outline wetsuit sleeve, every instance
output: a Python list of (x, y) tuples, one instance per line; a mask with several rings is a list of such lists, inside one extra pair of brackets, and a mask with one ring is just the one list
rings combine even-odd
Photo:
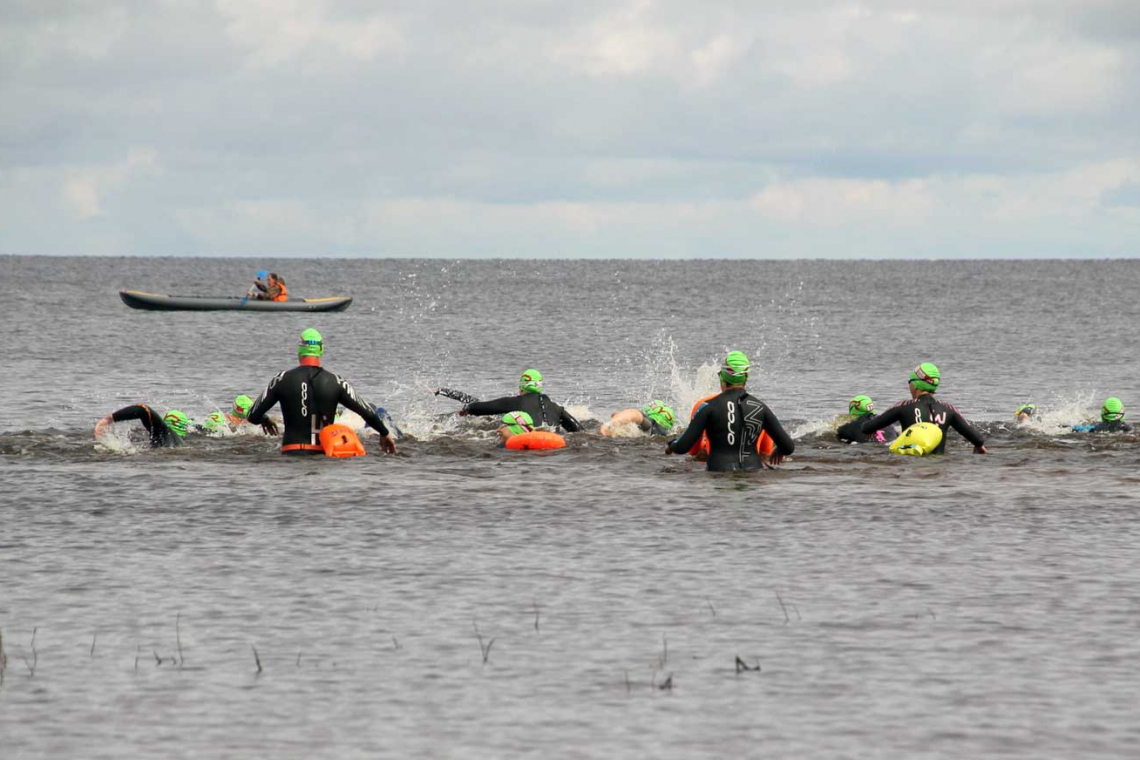
[(519, 410), (520, 396), (509, 396), (493, 400), (476, 402), (465, 405), (464, 410), (467, 414), (480, 416), (485, 415), (504, 414), (508, 412)]
[(159, 422), (159, 418), (148, 406), (140, 404), (126, 407), (112, 413), (111, 417), (114, 422), (120, 422), (134, 420), (140, 420), (149, 433), (156, 427)]
[(253, 424), (260, 424), (268, 412), (278, 401), (276, 390), (278, 384), (284, 376), (284, 372), (280, 373), (271, 380), (268, 386), (256, 400), (247, 417), (247, 421)]
[(951, 417), (950, 424), (954, 429), (976, 447), (984, 446), (984, 438), (963, 418), (961, 414), (955, 411)]
[(765, 423), (763, 429), (772, 439), (778, 453), (784, 456), (789, 456), (794, 453), (795, 447), (794, 441), (782, 426), (775, 414), (769, 407), (765, 407)]
[(560, 415), (560, 424), (563, 429), (570, 433), (580, 432), (582, 428), (580, 423), (565, 408), (561, 408)]
[(468, 394), (458, 390), (442, 387), (436, 390), (436, 395), (441, 395), (447, 398), (466, 404), (476, 403), (479, 400)]
[(901, 428), (901, 416), (906, 407), (898, 405), (889, 409), (885, 412), (868, 420), (862, 424), (862, 434), (867, 435), (887, 427), (892, 424), (899, 423)]
[(391, 433), (370, 404), (365, 403), (360, 400), (350, 383), (337, 376), (337, 381), (339, 388), (338, 402), (344, 406), (360, 415), (365, 422), (382, 436), (387, 436)]
[(859, 442), (863, 439), (862, 428), (862, 419), (856, 419), (842, 425), (837, 428), (836, 433), (837, 438), (841, 441), (850, 442)]
[(676, 453), (686, 453), (696, 444), (706, 427), (709, 414), (710, 406), (706, 404), (701, 406), (687, 428), (679, 437), (669, 444), (670, 450)]

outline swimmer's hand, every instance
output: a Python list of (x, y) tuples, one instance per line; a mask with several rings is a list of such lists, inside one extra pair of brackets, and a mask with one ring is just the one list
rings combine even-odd
[(771, 466), (775, 467), (783, 463), (785, 459), (785, 456), (775, 451), (767, 458), (767, 463)]
[(261, 428), (266, 435), (276, 436), (279, 434), (279, 430), (274, 420), (266, 417), (261, 424)]
[(96, 425), (94, 431), (94, 438), (97, 440), (105, 434), (107, 428), (112, 424), (113, 420), (110, 414), (99, 420)]
[(665, 447), (665, 454), (667, 455), (675, 453), (672, 447), (676, 440), (676, 439), (667, 443)]
[(383, 451), (388, 454), (396, 454), (397, 452), (395, 438), (390, 432), (388, 435), (380, 437), (379, 442)]
[(462, 417), (468, 415), (466, 408), (459, 410), (457, 414)]
[(986, 454), (988, 453), (984, 445), (974, 447), (974, 454)]

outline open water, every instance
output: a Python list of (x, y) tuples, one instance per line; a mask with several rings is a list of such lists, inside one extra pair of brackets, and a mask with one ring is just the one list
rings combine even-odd
[[(0, 257), (5, 350), (0, 438), (0, 622), (6, 666), (0, 669), (0, 757), (398, 757), (402, 758), (597, 757), (1135, 757), (1140, 740), (1140, 436), (1071, 434), (1064, 426), (1086, 420), (1110, 394), (1140, 409), (1140, 354), (1137, 349), (1139, 262), (665, 262), (281, 260)], [(97, 418), (133, 402), (183, 409), (198, 419), (294, 364), (298, 333), (312, 325), (326, 336), (325, 366), (351, 379), (363, 397), (387, 407), (407, 434), (398, 456), (338, 460), (282, 458), (264, 435), (198, 436), (180, 450), (150, 451), (126, 424), (99, 447), (90, 435)], [(752, 392), (769, 403), (797, 439), (797, 453), (780, 468), (749, 475), (712, 475), (682, 457), (664, 457), (662, 438), (601, 439), (593, 431), (612, 412), (659, 397), (684, 410), (715, 385), (714, 364), (730, 348), (753, 357)], [(940, 365), (944, 396), (986, 433), (990, 456), (978, 456), (956, 435), (942, 458), (895, 458), (882, 447), (839, 445), (829, 431), (851, 395), (869, 393), (881, 410), (906, 396), (907, 373), (922, 360)], [(441, 384), (484, 398), (508, 394), (528, 366), (544, 371), (548, 393), (588, 423), (559, 453), (512, 453), (494, 448), (490, 424), (456, 418), (457, 404), (429, 393)], [(356, 302), (342, 314), (146, 313), (125, 308), (116, 290), (239, 295), (260, 267), (282, 272), (294, 297), (352, 294)], [(1011, 414), (1024, 400), (1038, 403), (1042, 419), (1017, 429)]]

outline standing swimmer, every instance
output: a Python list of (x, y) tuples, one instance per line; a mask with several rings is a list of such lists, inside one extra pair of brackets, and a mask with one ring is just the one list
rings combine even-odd
[(250, 423), (261, 424), (266, 414), (275, 404), (280, 403), (285, 428), (281, 448), (281, 453), (324, 453), (319, 438), (321, 429), (333, 422), (339, 403), (360, 415), (370, 427), (379, 432), (381, 447), (388, 453), (396, 453), (395, 439), (370, 404), (361, 401), (352, 387), (347, 381), (321, 367), (320, 358), (323, 354), (323, 338), (317, 330), (310, 328), (303, 331), (298, 348), (299, 366), (278, 374), (254, 403), (247, 418)]
[(909, 427), (918, 423), (932, 423), (942, 430), (941, 440), (927, 454), (940, 454), (944, 451), (946, 439), (946, 428), (952, 427), (974, 445), (974, 453), (987, 454), (983, 438), (952, 405), (943, 403), (935, 399), (934, 394), (940, 383), (940, 370), (931, 363), (922, 363), (910, 373), (909, 384), (911, 399), (897, 403), (884, 413), (864, 422), (861, 429), (864, 434), (868, 435), (897, 422), (905, 432)]
[(707, 434), (710, 448), (706, 467), (711, 471), (753, 471), (763, 468), (763, 460), (757, 446), (762, 433), (768, 433), (775, 445), (771, 458), (771, 464), (779, 464), (783, 458), (794, 453), (795, 443), (783, 428), (773, 411), (762, 402), (748, 394), (745, 389), (750, 367), (747, 355), (734, 350), (726, 356), (719, 374), (721, 393), (708, 401), (695, 414), (688, 428), (676, 439), (666, 445), (666, 454), (686, 453), (699, 441), (702, 433)]

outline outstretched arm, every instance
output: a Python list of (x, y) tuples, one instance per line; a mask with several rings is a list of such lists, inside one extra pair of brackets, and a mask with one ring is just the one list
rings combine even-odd
[(344, 406), (360, 415), (367, 425), (377, 431), (381, 436), (380, 440), (382, 448), (388, 453), (396, 453), (395, 439), (387, 427), (371, 405), (360, 400), (351, 384), (337, 376), (337, 380), (339, 388), (338, 402)]
[(955, 411), (951, 416), (950, 424), (956, 431), (973, 444), (977, 453), (986, 453), (984, 445), (984, 439), (978, 431), (969, 424), (960, 414)]
[(701, 407), (691, 421), (689, 425), (679, 437), (666, 445), (666, 453), (687, 453), (699, 439), (701, 434), (705, 431), (710, 407), (706, 404)]
[(890, 425), (900, 421), (903, 407), (899, 406), (895, 406), (880, 414), (862, 423), (862, 433), (866, 435), (873, 433)]
[(519, 400), (518, 396), (509, 396), (487, 401), (481, 401), (468, 403), (462, 411), (463, 414), (480, 416), (485, 415), (504, 414), (511, 411), (516, 411), (519, 407)]
[(474, 403), (478, 401), (475, 397), (458, 390), (441, 387), (434, 390), (434, 395), (441, 395), (447, 398), (466, 404)]
[(560, 424), (563, 429), (571, 433), (580, 432), (582, 427), (578, 420), (574, 417), (563, 407), (560, 414)]
[(784, 428), (770, 407), (765, 407), (765, 419), (763, 429), (771, 438), (776, 448), (772, 458), (774, 464), (778, 464), (781, 459), (794, 453), (795, 447), (794, 441)]
[(247, 421), (253, 424), (260, 424), (265, 432), (272, 435), (277, 434), (276, 425), (265, 417), (268, 412), (278, 401), (276, 388), (285, 373), (281, 372), (271, 380), (268, 386), (256, 399), (247, 417)]

